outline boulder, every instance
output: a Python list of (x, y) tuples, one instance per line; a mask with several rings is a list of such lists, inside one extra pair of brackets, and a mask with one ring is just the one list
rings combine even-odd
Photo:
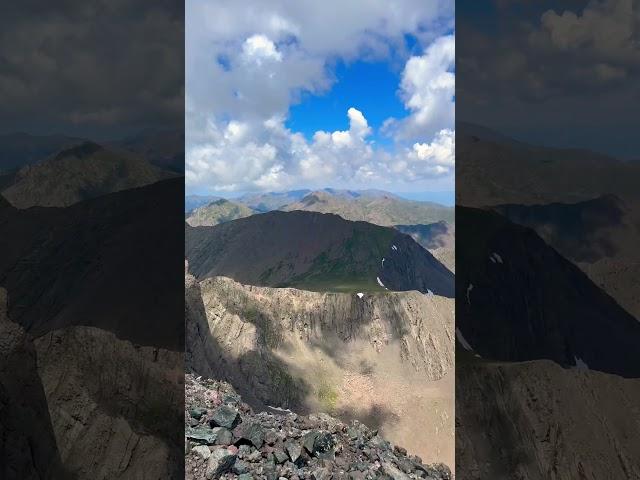
[(208, 458), (206, 470), (206, 476), (207, 480), (216, 479), (220, 477), (224, 473), (231, 469), (236, 459), (236, 455), (232, 454), (225, 448), (217, 448), (212, 451), (210, 457)]
[(241, 421), (239, 413), (235, 409), (227, 405), (223, 405), (215, 409), (211, 418), (211, 422), (212, 426), (224, 427), (231, 430), (235, 428)]

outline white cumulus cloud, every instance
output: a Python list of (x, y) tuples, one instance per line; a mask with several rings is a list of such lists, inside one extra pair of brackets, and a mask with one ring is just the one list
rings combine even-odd
[(267, 36), (258, 34), (259, 35), (254, 35), (246, 39), (243, 45), (243, 53), (247, 61), (254, 62), (260, 65), (264, 61), (282, 61), (282, 54), (277, 49), (274, 43)]
[(431, 136), (444, 128), (452, 128), (455, 121), (455, 106), (454, 102), (455, 88), (455, 75), (452, 71), (455, 63), (455, 41), (453, 36), (448, 35), (438, 39), (427, 48), (423, 55), (411, 57), (407, 62), (402, 75), (401, 92), (406, 108), (411, 111), (411, 115), (405, 119), (398, 121), (393, 120), (388, 123), (389, 127), (400, 139), (416, 139), (427, 136)]
[[(453, 2), (442, 0), (355, 0), (351, 2), (265, 2), (254, 0), (207, 2), (194, 0), (186, 6), (186, 183), (189, 191), (224, 191), (275, 190), (300, 187), (337, 186), (395, 188), (404, 183), (428, 182), (432, 179), (449, 176), (452, 189), (453, 143), (453, 37), (441, 34), (452, 27)], [(399, 54), (406, 62), (398, 88), (408, 116), (393, 122), (394, 140), (384, 148), (376, 144), (376, 133), (367, 120), (367, 110), (354, 105), (345, 112), (345, 130), (326, 131), (319, 129), (309, 139), (285, 126), (290, 106), (299, 100), (301, 94), (327, 94), (335, 80), (330, 68), (337, 60), (351, 61), (359, 58), (384, 60)], [(403, 56), (406, 34), (413, 35), (423, 46), (422, 56)]]

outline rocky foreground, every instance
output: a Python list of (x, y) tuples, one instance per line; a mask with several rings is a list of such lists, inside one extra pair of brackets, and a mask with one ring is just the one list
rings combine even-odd
[(185, 476), (186, 480), (227, 478), (254, 479), (309, 479), (320, 480), (343, 479), (382, 479), (405, 480), (411, 479), (450, 480), (452, 476), (448, 467), (442, 464), (424, 465), (419, 457), (408, 455), (405, 449), (391, 444), (380, 437), (377, 432), (356, 421), (348, 425), (326, 414), (303, 416), (284, 410), (255, 413), (227, 383), (203, 379), (188, 373), (185, 379)]

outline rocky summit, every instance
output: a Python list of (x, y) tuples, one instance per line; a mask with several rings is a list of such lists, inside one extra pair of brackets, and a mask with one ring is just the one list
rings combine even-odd
[(379, 436), (377, 432), (356, 421), (348, 425), (326, 414), (298, 415), (288, 410), (275, 409), (271, 412), (256, 413), (245, 403), (229, 384), (187, 374), (185, 380), (185, 480), (238, 478), (242, 480), (261, 479), (273, 480), (286, 479), (303, 479), (322, 480), (343, 479), (354, 480), (377, 479), (404, 480), (412, 479), (449, 480), (453, 477), (448, 467), (442, 464), (425, 465), (419, 457), (409, 455), (404, 448), (393, 445)]

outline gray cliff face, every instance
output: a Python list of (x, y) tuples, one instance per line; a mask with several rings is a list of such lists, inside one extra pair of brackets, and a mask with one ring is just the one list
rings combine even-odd
[(7, 297), (4, 289), (0, 288), (0, 458), (4, 459), (0, 467), (0, 478), (9, 480), (51, 478), (67, 478), (62, 469), (58, 450), (47, 406), (44, 390), (36, 368), (37, 358), (33, 344), (21, 326), (9, 320), (6, 310)]
[[(274, 288), (243, 285), (225, 277), (208, 278), (200, 282), (188, 273), (185, 278), (187, 344), (185, 359), (187, 370), (203, 377), (220, 379), (231, 383), (253, 408), (269, 411), (269, 407), (291, 408), (301, 412), (325, 411), (345, 420), (356, 418), (382, 431), (394, 441), (401, 441), (428, 460), (453, 463), (453, 390), (450, 381), (454, 363), (453, 299), (415, 292), (323, 293), (287, 288)], [(415, 434), (415, 421), (426, 427)]]
[(181, 460), (174, 455), (180, 452), (181, 410), (180, 382), (182, 368), (181, 353), (150, 347), (140, 347), (96, 327), (70, 327), (53, 331), (34, 341), (38, 356), (38, 372), (42, 380), (57, 444), (65, 467), (80, 478), (109, 479), (142, 479), (175, 478), (180, 474)]
[(567, 480), (579, 478), (606, 478), (627, 479), (640, 478), (640, 413), (637, 407), (637, 400), (640, 396), (640, 381), (589, 370), (565, 369), (550, 361), (539, 360), (523, 363), (500, 363), (474, 362), (463, 365), (459, 362), (456, 372), (456, 462), (460, 478), (475, 480), (490, 478), (498, 480), (518, 478), (525, 480)]
[[(202, 298), (202, 307), (190, 308), (190, 313), (200, 317), (197, 321), (200, 334), (208, 334), (228, 356), (240, 359), (240, 363), (254, 363), (241, 356), (251, 353), (250, 358), (264, 358), (269, 356), (269, 351), (287, 347), (287, 343), (295, 339), (311, 345), (323, 345), (326, 349), (334, 345), (334, 340), (344, 345), (364, 339), (374, 350), (381, 351), (392, 341), (400, 345), (401, 360), (429, 380), (439, 380), (453, 367), (453, 332), (452, 311), (442, 314), (441, 310), (452, 307), (443, 298), (425, 295), (418, 292), (394, 292), (359, 295), (335, 293), (322, 293), (291, 289), (279, 289), (243, 285), (224, 277), (209, 278), (197, 285), (190, 275), (187, 281), (191, 306), (199, 288)], [(205, 350), (191, 356), (193, 371), (212, 374), (212, 355)], [(261, 395), (264, 402), (274, 401), (266, 391)], [(202, 332), (204, 314), (208, 323), (208, 332)], [(193, 328), (188, 332), (197, 335), (197, 329)]]

